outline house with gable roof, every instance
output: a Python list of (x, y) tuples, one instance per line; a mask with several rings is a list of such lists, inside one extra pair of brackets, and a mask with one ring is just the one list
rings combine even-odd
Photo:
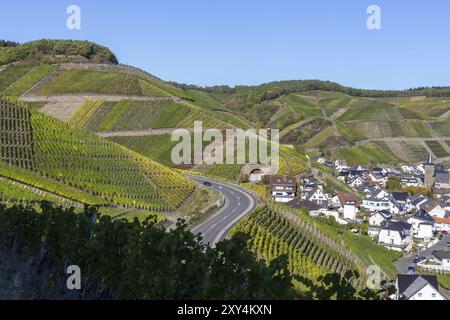
[(398, 275), (395, 282), (396, 293), (395, 294), (395, 300), (447, 300), (445, 296), (440, 292), (438, 282), (436, 276), (426, 275), (411, 275)]

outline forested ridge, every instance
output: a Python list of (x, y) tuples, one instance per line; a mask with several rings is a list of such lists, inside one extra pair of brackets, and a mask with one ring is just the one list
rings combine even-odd
[(16, 62), (25, 61), (29, 61), (33, 62), (38, 61), (70, 62), (70, 57), (81, 57), (93, 63), (105, 63), (118, 64), (117, 58), (108, 48), (89, 41), (69, 40), (55, 40), (43, 39), (20, 44), (10, 41), (0, 40), (0, 65)]

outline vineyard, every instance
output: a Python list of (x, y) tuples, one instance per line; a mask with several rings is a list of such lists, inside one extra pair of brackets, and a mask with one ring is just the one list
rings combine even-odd
[(68, 122), (69, 126), (78, 128), (83, 129), (87, 124), (93, 115), (103, 106), (104, 102), (105, 101), (95, 101), (87, 100), (83, 105), (78, 108), (76, 112), (69, 118)]
[[(14, 82), (9, 85), (2, 93), (3, 95), (12, 96), (19, 96), (29, 90), (32, 86), (38, 82), (50, 73), (54, 68), (52, 65), (39, 65), (32, 68), (26, 73), (19, 72), (23, 70), (27, 72), (28, 68), (20, 69), (16, 74), (21, 77)], [(7, 68), (15, 68), (15, 66), (10, 66)], [(16, 79), (14, 76), (12, 79)]]
[(430, 140), (424, 141), (431, 150), (436, 157), (440, 158), (449, 156), (449, 154), (439, 142), (440, 141)]
[(27, 184), (51, 191), (68, 198), (91, 204), (109, 204), (117, 206), (135, 207), (155, 211), (174, 210), (193, 192), (193, 184), (186, 178), (157, 163), (139, 155), (119, 145), (85, 133), (78, 129), (71, 129), (65, 124), (34, 110), (16, 104), (9, 100), (1, 100), (2, 152), (1, 174)]
[(171, 155), (172, 149), (179, 141), (171, 141), (171, 134), (163, 134), (161, 135), (144, 136), (136, 137), (111, 137), (110, 140), (126, 147), (129, 149), (139, 153), (169, 167), (173, 167), (174, 165), (171, 159)]
[(138, 76), (124, 72), (118, 71), (94, 70), (85, 70), (73, 69), (71, 70), (57, 69), (45, 83), (42, 83), (32, 90), (32, 94), (43, 95), (76, 94), (80, 93), (103, 94), (141, 96), (145, 96), (146, 94), (165, 96), (167, 95), (159, 90), (151, 90), (150, 84), (146, 86), (146, 81), (142, 80)]
[(289, 269), (292, 274), (302, 276), (313, 281), (324, 274), (332, 272), (343, 274), (348, 270), (357, 270), (362, 277), (353, 280), (355, 285), (361, 286), (365, 277), (363, 272), (364, 268), (363, 264), (352, 252), (325, 235), (311, 224), (303, 220), (299, 216), (278, 207), (264, 207), (259, 209), (237, 225), (233, 232), (243, 232), (249, 235), (248, 246), (258, 257), (270, 261), (284, 254), (289, 257)]
[(379, 147), (379, 145), (375, 144), (367, 144), (369, 145), (353, 148), (349, 147), (339, 148), (337, 153), (335, 157), (346, 160), (350, 165), (362, 165), (382, 163), (387, 163), (394, 164), (398, 163), (398, 159), (394, 155), (392, 152), (388, 152)]

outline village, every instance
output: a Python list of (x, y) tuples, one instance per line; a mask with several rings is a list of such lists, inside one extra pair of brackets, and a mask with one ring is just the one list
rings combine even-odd
[[(450, 274), (450, 239), (448, 235), (450, 231), (450, 168), (434, 162), (430, 154), (428, 159), (419, 165), (379, 166), (368, 168), (362, 166), (350, 167), (346, 161), (338, 160), (331, 162), (324, 158), (317, 158), (315, 162), (334, 170), (336, 179), (346, 184), (352, 192), (344, 192), (332, 190), (314, 176), (305, 175), (300, 177), (278, 176), (270, 176), (270, 194), (273, 201), (290, 207), (302, 209), (314, 217), (332, 217), (338, 224), (348, 227), (353, 233), (370, 236), (374, 242), (391, 250), (401, 252), (405, 258), (397, 267), (401, 273), (397, 276), (396, 283), (400, 296), (403, 291), (409, 292), (408, 299), (440, 299), (444, 297), (436, 285), (436, 276), (419, 274)], [(411, 286), (423, 289), (411, 293)], [(403, 288), (398, 288), (399, 283), (403, 283)]]

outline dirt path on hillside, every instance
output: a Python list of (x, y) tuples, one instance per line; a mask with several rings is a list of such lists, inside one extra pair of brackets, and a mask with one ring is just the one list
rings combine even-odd
[(102, 100), (116, 102), (123, 100), (130, 99), (128, 100), (149, 101), (169, 100), (180, 102), (181, 100), (171, 96), (167, 97), (158, 97), (136, 96), (116, 95), (94, 94), (70, 94), (66, 95), (54, 95), (48, 96), (26, 95), (21, 96), (21, 101), (30, 102), (54, 101), (57, 102), (68, 102), (90, 100)]
[[(179, 128), (162, 128), (158, 129), (151, 129), (135, 131), (122, 131), (104, 132), (100, 132), (94, 133), (98, 136), (103, 138), (114, 137), (133, 137), (150, 136), (166, 134), (172, 134), (172, 132)], [(191, 128), (184, 128), (190, 131), (194, 130)]]
[(348, 109), (349, 108), (341, 108), (339, 109), (330, 116), (331, 119), (334, 120), (338, 118), (345, 113)]
[(81, 94), (79, 95), (65, 95), (45, 96), (25, 95), (21, 97), (21, 100), (25, 102), (48, 102), (45, 106), (41, 108), (41, 111), (47, 114), (65, 122), (69, 119), (86, 100), (100, 100), (116, 102), (127, 99), (143, 101), (150, 101), (169, 100), (178, 102), (174, 97), (153, 97), (131, 96), (107, 95), (99, 95)]

